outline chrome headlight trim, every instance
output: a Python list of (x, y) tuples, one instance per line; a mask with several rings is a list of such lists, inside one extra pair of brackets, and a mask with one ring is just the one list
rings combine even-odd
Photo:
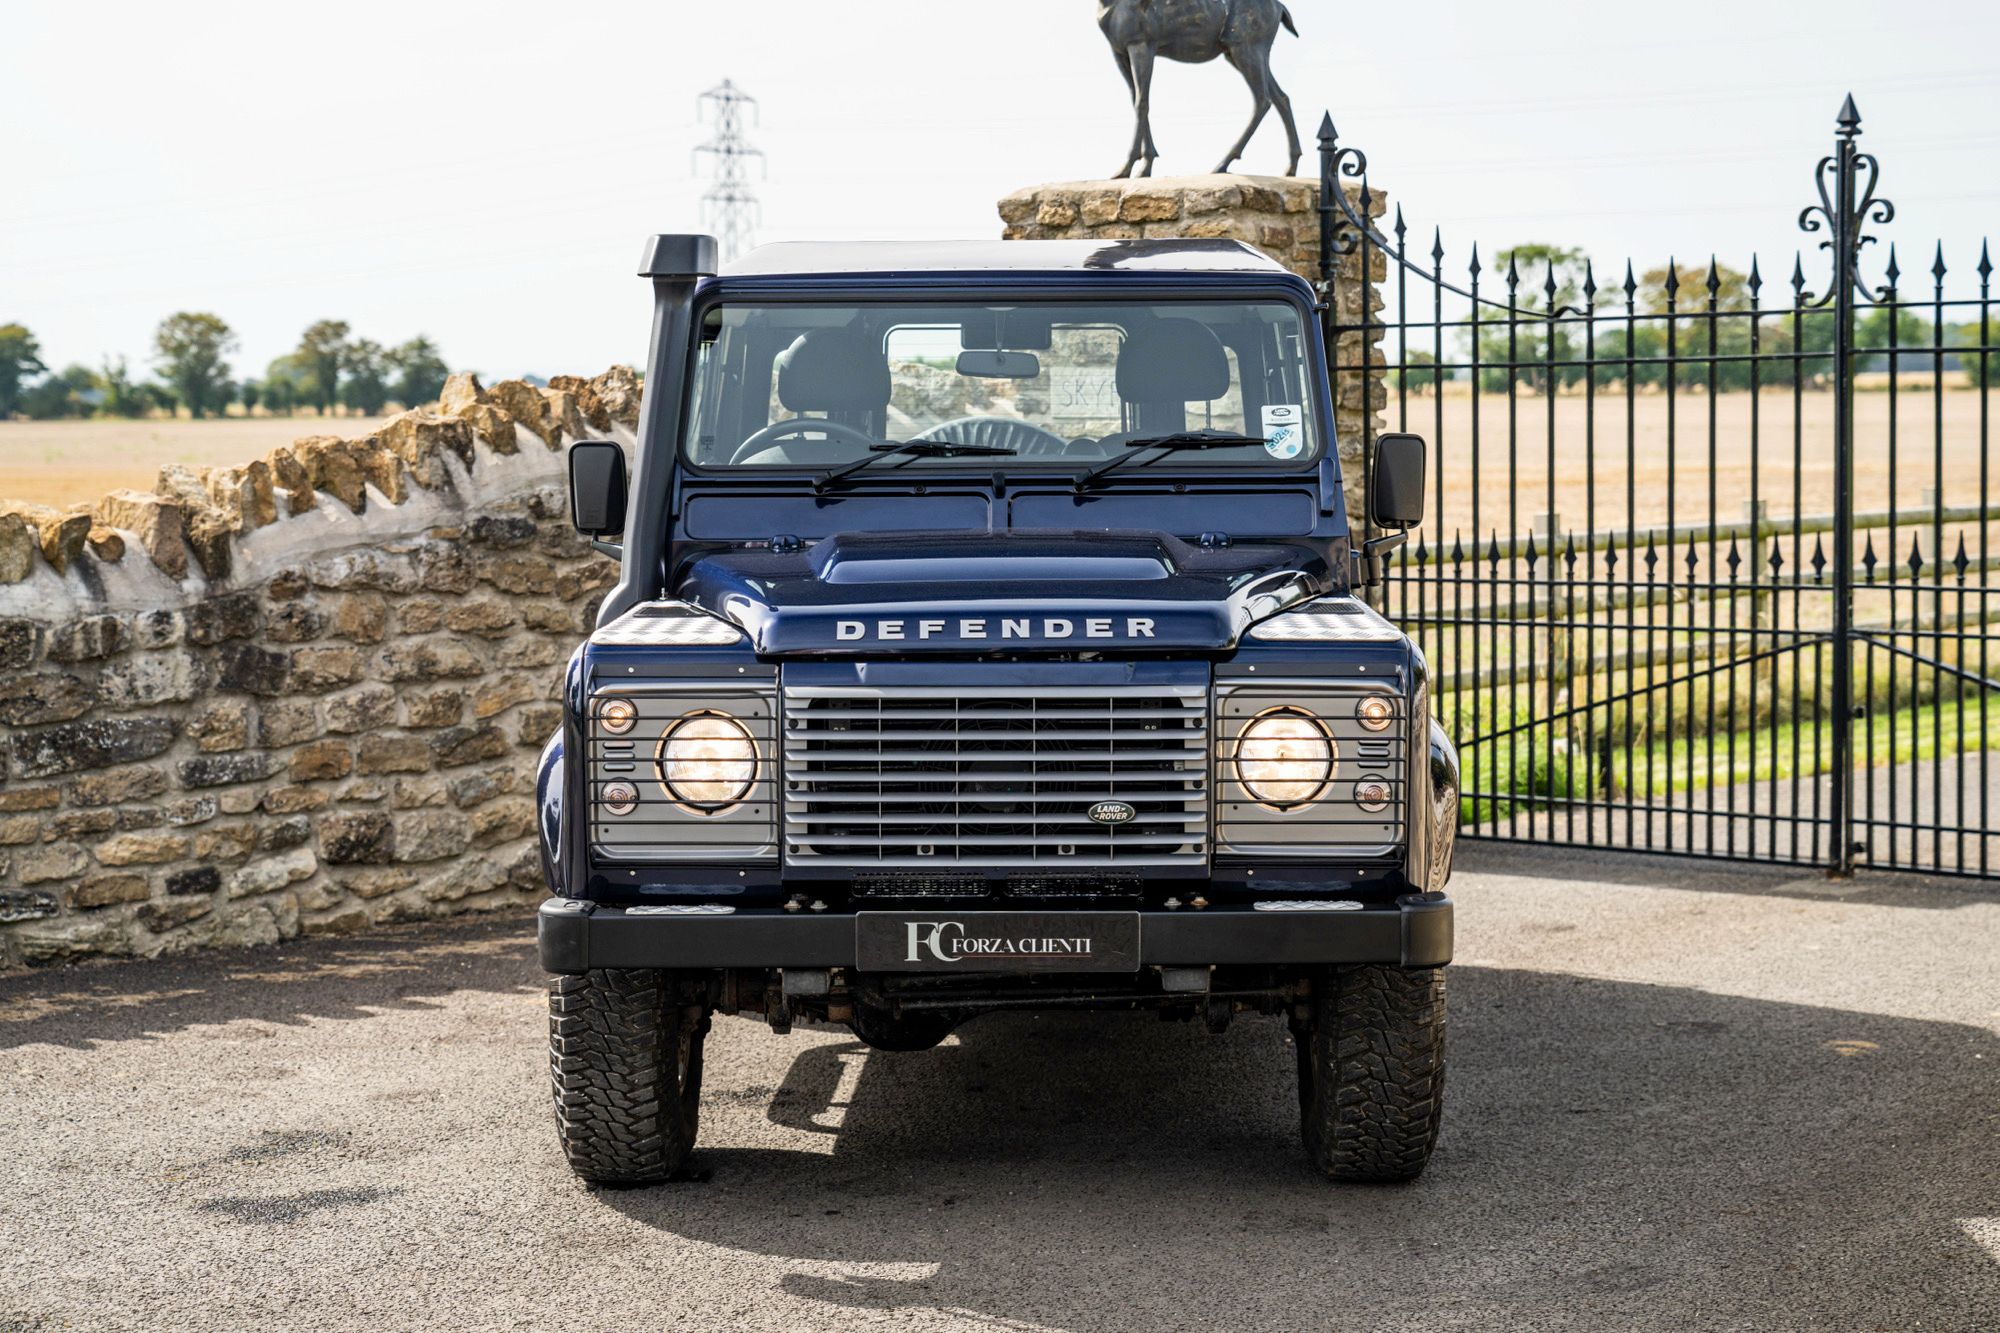
[[(1408, 723), (1413, 704), (1392, 681), (1326, 677), (1260, 678), (1234, 675), (1215, 681), (1215, 809), (1214, 850), (1219, 859), (1384, 859), (1401, 856), (1409, 842), (1407, 786), (1411, 776)], [(1242, 782), (1236, 766), (1238, 746), (1246, 729), (1261, 715), (1288, 709), (1309, 714), (1326, 727), (1338, 752), (1338, 767), (1326, 790), (1312, 803), (1279, 808), (1261, 800)], [(1360, 721), (1359, 702), (1368, 695), (1384, 698), (1392, 710), (1392, 726), (1382, 733), (1366, 729)], [(1378, 781), (1387, 786), (1391, 800), (1378, 812), (1362, 808), (1354, 798), (1357, 788)]]
[[(598, 862), (618, 865), (771, 862), (778, 858), (777, 815), (779, 804), (776, 673), (767, 667), (745, 678), (597, 679), (586, 704), (584, 769), (590, 854)], [(727, 803), (683, 803), (668, 784), (664, 763), (667, 736), (694, 716), (723, 716), (749, 736), (753, 757), (748, 784)], [(635, 723), (625, 732), (610, 732), (598, 722), (605, 701), (628, 700), (636, 709)], [(614, 784), (635, 788), (638, 800), (620, 813), (605, 799)]]

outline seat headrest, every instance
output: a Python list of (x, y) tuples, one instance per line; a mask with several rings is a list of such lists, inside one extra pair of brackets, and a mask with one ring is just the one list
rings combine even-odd
[(787, 411), (872, 412), (887, 406), (891, 395), (891, 378), (887, 359), (880, 347), (859, 329), (829, 328), (807, 332), (776, 358), (778, 397)]
[(1208, 401), (1227, 395), (1231, 376), (1225, 349), (1214, 333), (1200, 322), (1185, 318), (1164, 318), (1135, 330), (1121, 346), (1116, 365), (1116, 386), (1121, 398), (1130, 403)]

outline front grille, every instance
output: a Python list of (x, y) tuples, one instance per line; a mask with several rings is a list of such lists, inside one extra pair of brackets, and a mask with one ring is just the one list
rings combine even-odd
[[(1139, 868), (1201, 865), (1207, 854), (1208, 784), (1208, 701), (1205, 687), (1124, 686), (1116, 693), (1063, 687), (999, 688), (991, 696), (965, 697), (958, 689), (786, 686), (783, 695), (784, 818), (787, 865), (921, 870), (1030, 868), (1060, 873), (1091, 867)], [(1088, 812), (1101, 802), (1123, 802), (1135, 813), (1118, 825), (1095, 822)]]

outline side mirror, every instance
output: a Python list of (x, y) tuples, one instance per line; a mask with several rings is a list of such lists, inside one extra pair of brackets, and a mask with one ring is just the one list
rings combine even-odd
[(625, 526), (628, 492), (626, 462), (623, 448), (613, 441), (579, 441), (571, 447), (568, 457), (573, 526), (581, 533), (594, 539), (614, 538), (622, 534)]
[(1402, 531), (1420, 524), (1424, 514), (1424, 491), (1427, 445), (1419, 435), (1392, 432), (1377, 438), (1369, 504), (1371, 524), (1378, 528)]

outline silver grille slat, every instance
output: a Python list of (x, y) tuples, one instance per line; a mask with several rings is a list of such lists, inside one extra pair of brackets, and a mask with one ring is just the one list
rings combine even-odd
[[(788, 687), (782, 692), (786, 857), (791, 864), (863, 868), (1130, 868), (1204, 864), (1207, 858), (1209, 706), (1205, 687), (1120, 686), (1026, 687), (967, 699), (951, 688)], [(1087, 811), (1104, 800), (1130, 803), (1136, 816), (1120, 826), (1092, 822)]]

